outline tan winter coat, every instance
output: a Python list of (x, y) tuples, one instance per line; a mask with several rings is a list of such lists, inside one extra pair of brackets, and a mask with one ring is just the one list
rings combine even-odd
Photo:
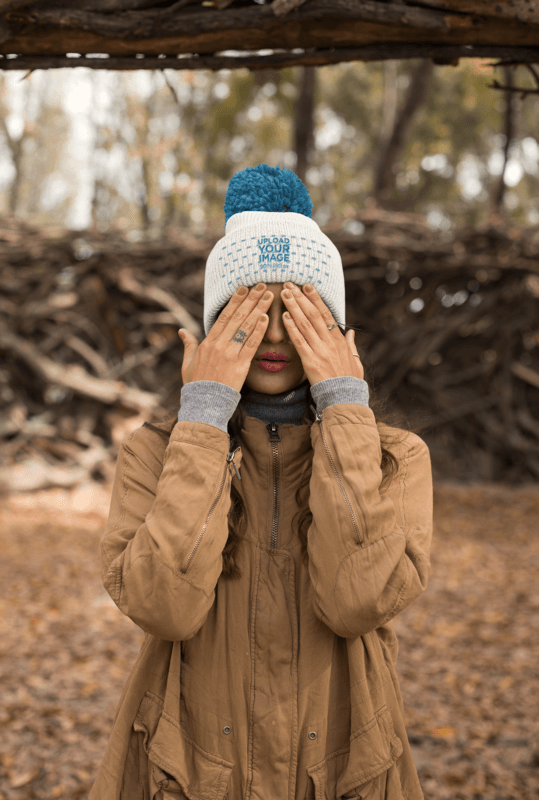
[[(400, 460), (400, 472), (383, 492), (380, 439), (372, 410), (360, 404), (333, 404), (313, 424), (268, 425), (251, 415), (244, 418), (244, 446), (229, 455), (230, 436), (216, 427), (198, 422), (159, 423), (162, 433), (143, 425), (124, 438), (119, 453), (109, 518), (101, 544), (103, 584), (117, 606), (147, 634), (120, 699), (107, 748), (88, 800), (302, 800), (306, 799), (419, 800), (423, 797), (404, 725), (402, 701), (395, 669), (398, 647), (391, 620), (427, 588), (433, 517), (432, 473), (428, 447), (420, 437), (408, 431), (402, 444), (392, 448)], [(249, 524), (235, 554), (243, 575), (239, 580), (222, 579), (222, 552), (227, 540), (232, 479), (244, 498)], [(295, 492), (311, 462), (309, 506), (313, 517), (308, 533), (309, 564), (304, 565), (297, 528)]]

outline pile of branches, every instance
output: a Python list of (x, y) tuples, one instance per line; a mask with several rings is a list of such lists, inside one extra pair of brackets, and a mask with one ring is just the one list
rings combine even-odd
[[(165, 239), (136, 241), (119, 233), (60, 231), (54, 237), (12, 219), (0, 219), (0, 492), (19, 491), (111, 479), (120, 438), (146, 420), (169, 413), (179, 403), (183, 350), (177, 328), (188, 328), (201, 342), (205, 261), (224, 229), (212, 231), (198, 241), (172, 230)], [(482, 479), (520, 483), (539, 478), (539, 228), (517, 229), (502, 223), (450, 232), (431, 229), (421, 215), (387, 213), (370, 207), (342, 225), (323, 228), (341, 252), (346, 284), (346, 322), (358, 329), (356, 341), (372, 393), (387, 399), (388, 409), (404, 416), (429, 444), (435, 478)]]

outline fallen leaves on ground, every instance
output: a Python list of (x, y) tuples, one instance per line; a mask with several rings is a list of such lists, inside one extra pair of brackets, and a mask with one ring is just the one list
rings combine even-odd
[(399, 641), (398, 673), (405, 707), (408, 734), (426, 800), (526, 800), (539, 797), (539, 539), (536, 532), (539, 515), (539, 491), (534, 487), (512, 488), (493, 484), (470, 487), (446, 484), (435, 486), (435, 525), (429, 585), (425, 594), (397, 617), (394, 625)]
[[(427, 592), (398, 616), (394, 624), (399, 640), (398, 672), (405, 708), (407, 729), (426, 800), (530, 800), (539, 796), (539, 539), (537, 529), (539, 490), (535, 487), (512, 488), (499, 485), (465, 486), (435, 483), (434, 532), (431, 575)], [(0, 660), (2, 745), (0, 749), (0, 800), (76, 800), (87, 797), (106, 747), (120, 696), (145, 634), (116, 608), (101, 585), (99, 546), (106, 514), (102, 491), (96, 511), (76, 511), (69, 492), (62, 489), (54, 503), (46, 501), (47, 493), (4, 498), (0, 510), (1, 581)]]

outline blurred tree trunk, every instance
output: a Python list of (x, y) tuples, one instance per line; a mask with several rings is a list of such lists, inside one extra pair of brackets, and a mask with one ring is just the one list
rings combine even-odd
[(382, 113), (382, 121), (379, 136), (380, 141), (385, 142), (389, 141), (394, 128), (398, 103), (397, 80), (397, 66), (398, 62), (395, 60), (388, 60), (383, 62), (384, 76), (384, 95)]
[(176, 196), (175, 191), (167, 191), (163, 196), (161, 210), (160, 233), (162, 237), (166, 237), (168, 229), (173, 226), (177, 211)]
[(27, 131), (23, 132), (22, 136), (17, 140), (10, 136), (7, 127), (2, 117), (2, 130), (6, 139), (11, 155), (12, 163), (15, 169), (15, 176), (9, 188), (8, 201), (8, 206), (10, 214), (15, 214), (18, 206), (19, 195), (21, 184), (22, 175), (21, 170), (21, 164), (23, 152), (23, 144), (26, 137), (27, 139)]
[[(495, 188), (492, 200), (492, 210), (496, 214), (500, 214), (502, 211), (506, 186), (505, 181), (505, 177), (509, 156), (511, 144), (515, 136), (516, 120), (516, 101), (515, 92), (509, 90), (505, 92), (505, 105), (504, 128), (505, 141), (504, 146), (504, 161), (502, 171), (498, 182)], [(512, 67), (508, 66), (504, 68), (505, 86), (513, 87), (514, 83), (514, 73)]]
[(25, 141), (32, 133), (28, 130), (26, 119), (24, 129), (21, 136), (17, 139), (11, 136), (4, 117), (6, 111), (3, 107), (0, 113), (0, 128), (11, 156), (11, 161), (15, 171), (15, 176), (9, 187), (8, 194), (8, 205), (9, 213), (15, 214), (19, 204), (19, 195), (22, 177), (21, 164), (23, 153), (23, 145)]
[(294, 147), (296, 155), (296, 162), (295, 173), (305, 184), (305, 176), (314, 143), (314, 107), (316, 80), (316, 67), (308, 66), (302, 68), (300, 92), (295, 105), (294, 132)]
[(412, 72), (409, 86), (404, 101), (399, 112), (395, 114), (393, 127), (389, 135), (380, 139), (379, 153), (375, 168), (373, 194), (377, 202), (381, 205), (387, 204), (393, 191), (395, 176), (394, 168), (406, 144), (407, 138), (410, 133), (415, 115), (426, 98), (434, 68), (432, 59), (423, 59)]
[(147, 233), (151, 225), (150, 211), (152, 192), (152, 178), (151, 161), (155, 156), (150, 139), (150, 121), (153, 116), (155, 108), (154, 92), (145, 101), (140, 103), (140, 112), (138, 115), (135, 110), (134, 118), (139, 120), (142, 116), (142, 125), (136, 125), (138, 150), (140, 162), (140, 182), (137, 189), (137, 203), (139, 210), (142, 230)]
[(141, 183), (137, 195), (137, 204), (139, 208), (142, 231), (147, 232), (150, 227), (151, 222), (150, 217), (150, 198), (151, 176), (151, 169), (150, 160), (147, 155), (142, 155), (140, 164), (141, 170)]

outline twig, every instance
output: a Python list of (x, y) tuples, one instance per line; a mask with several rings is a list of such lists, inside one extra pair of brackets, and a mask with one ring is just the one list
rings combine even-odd
[(536, 72), (532, 64), (526, 64), (525, 66), (527, 67), (532, 74), (539, 88), (539, 73)]
[(488, 85), (488, 88), (492, 88), (509, 92), (520, 93), (522, 100), (526, 95), (535, 94), (539, 94), (539, 88), (535, 89), (530, 89), (519, 87), (513, 87), (505, 85), (501, 85), (497, 80), (494, 80), (494, 83)]

